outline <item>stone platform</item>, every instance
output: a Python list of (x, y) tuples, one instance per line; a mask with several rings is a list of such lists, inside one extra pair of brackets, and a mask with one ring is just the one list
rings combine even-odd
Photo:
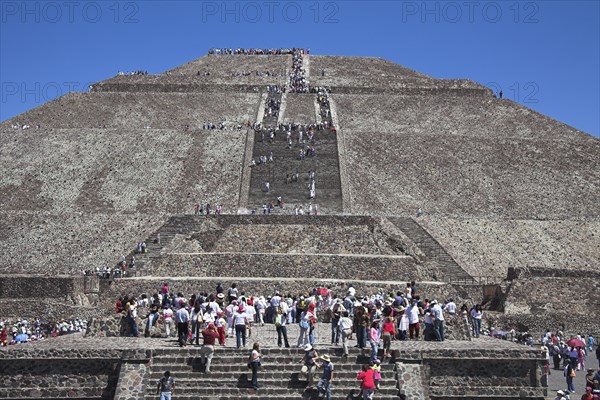
[[(243, 399), (273, 397), (279, 399), (317, 398), (315, 390), (306, 387), (304, 379), (298, 375), (302, 351), (296, 348), (282, 349), (275, 347), (276, 337), (273, 325), (254, 328), (245, 349), (235, 349), (234, 339), (228, 338), (226, 347), (217, 346), (210, 374), (205, 374), (199, 361), (199, 346), (179, 347), (174, 338), (91, 338), (72, 335), (29, 344), (12, 346), (0, 350), (0, 369), (5, 377), (0, 387), (1, 398), (56, 398), (61, 397), (111, 399), (154, 399), (156, 382), (165, 370), (170, 370), (175, 378), (177, 398), (213, 399), (228, 398)], [(542, 368), (544, 357), (540, 351), (498, 339), (478, 338), (470, 341), (448, 340), (444, 342), (394, 341), (391, 348), (399, 350), (399, 356), (392, 360), (384, 360), (382, 367), (383, 380), (377, 398), (382, 399), (492, 399), (543, 399), (547, 391), (542, 385)], [(321, 354), (329, 353), (336, 368), (336, 379), (333, 386), (332, 399), (353, 398), (358, 395), (359, 385), (355, 378), (362, 364), (368, 360), (368, 350), (361, 351), (352, 347), (348, 358), (342, 358), (341, 346), (329, 345), (328, 324), (319, 324), (323, 330), (317, 337), (316, 347)], [(251, 344), (256, 341), (260, 343), (263, 357), (259, 380), (261, 387), (258, 392), (249, 388), (249, 372), (245, 366)], [(295, 326), (290, 325), (290, 345), (296, 344)], [(52, 368), (42, 367), (51, 364)]]

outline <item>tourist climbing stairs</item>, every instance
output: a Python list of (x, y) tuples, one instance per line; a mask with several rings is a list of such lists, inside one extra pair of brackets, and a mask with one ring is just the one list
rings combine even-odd
[[(307, 387), (307, 382), (299, 373), (302, 366), (300, 362), (304, 352), (297, 348), (289, 349), (270, 348), (260, 350), (263, 356), (262, 365), (258, 376), (259, 390), (251, 389), (251, 372), (246, 366), (250, 349), (229, 349), (217, 348), (212, 363), (210, 373), (204, 373), (200, 358), (200, 347), (189, 347), (182, 349), (157, 349), (152, 360), (152, 370), (146, 392), (146, 399), (156, 399), (156, 384), (166, 370), (170, 371), (175, 380), (176, 399), (225, 399), (229, 400), (246, 399), (263, 399), (270, 398), (279, 400), (298, 399), (321, 399), (316, 389)], [(356, 380), (356, 376), (361, 369), (362, 364), (368, 362), (367, 355), (359, 355), (358, 349), (352, 349), (349, 358), (341, 358), (341, 346), (329, 349), (320, 349), (320, 354), (330, 353), (334, 367), (334, 381), (332, 385), (332, 399), (339, 400), (358, 397), (360, 390), (360, 382)], [(391, 363), (384, 363), (381, 368), (382, 378), (381, 387), (377, 394), (377, 399), (399, 399), (396, 381), (395, 365)], [(318, 369), (313, 383), (318, 382), (321, 373)]]
[(404, 217), (388, 217), (388, 220), (394, 224), (412, 240), (429, 259), (437, 263), (444, 276), (438, 278), (447, 282), (458, 281), (471, 281), (472, 277), (450, 256), (437, 240), (430, 235), (421, 225), (412, 218)]

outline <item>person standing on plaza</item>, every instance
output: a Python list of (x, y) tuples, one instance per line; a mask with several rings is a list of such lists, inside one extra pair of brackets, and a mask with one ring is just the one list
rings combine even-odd
[(444, 321), (445, 319), (443, 314), (443, 310), (436, 300), (433, 300), (431, 304), (431, 313), (434, 318), (433, 322), (435, 338), (438, 341), (444, 341)]
[(237, 348), (244, 347), (246, 346), (246, 331), (249, 325), (248, 317), (245, 311), (245, 307), (242, 305), (240, 305), (235, 312), (233, 316), (233, 322), (235, 327), (236, 341)]
[(278, 336), (278, 347), (282, 347), (284, 344), (286, 348), (290, 347), (287, 335), (287, 316), (284, 314), (281, 306), (276, 308), (275, 325)]
[(172, 395), (174, 391), (175, 387), (174, 379), (170, 375), (170, 371), (166, 370), (164, 374), (160, 379), (157, 385), (157, 395), (160, 395), (160, 400), (171, 400)]
[(189, 330), (188, 325), (190, 318), (189, 313), (184, 303), (180, 303), (179, 306), (180, 307), (176, 314), (175, 318), (177, 323), (178, 336), (178, 340), (180, 347), (185, 347), (188, 337)]

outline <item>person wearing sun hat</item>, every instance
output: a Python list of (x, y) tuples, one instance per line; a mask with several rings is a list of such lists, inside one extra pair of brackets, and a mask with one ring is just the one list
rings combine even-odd
[(554, 400), (567, 400), (567, 397), (565, 397), (565, 392), (563, 390), (559, 390), (555, 393), (557, 393), (556, 398), (555, 396)]
[(317, 350), (310, 344), (306, 344), (304, 347), (304, 356), (300, 361), (303, 365), (301, 369), (301, 374), (305, 376), (307, 381), (307, 386), (310, 387), (313, 385), (313, 376), (316, 369), (318, 365), (317, 360), (319, 356)]
[(324, 354), (319, 357), (320, 360), (325, 361), (320, 365), (323, 369), (323, 373), (319, 381), (316, 386), (318, 391), (321, 396), (325, 396), (326, 400), (330, 400), (331, 396), (331, 384), (333, 380), (334, 372), (334, 366), (328, 354)]

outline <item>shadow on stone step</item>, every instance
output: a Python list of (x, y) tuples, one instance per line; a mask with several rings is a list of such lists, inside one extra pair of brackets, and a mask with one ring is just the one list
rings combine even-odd
[(251, 382), (250, 375), (247, 373), (242, 373), (238, 378), (236, 386), (238, 388), (251, 388)]
[(195, 372), (204, 372), (205, 370), (205, 366), (202, 362), (202, 360), (199, 356), (194, 358), (189, 358), (187, 363), (192, 367), (192, 371)]

